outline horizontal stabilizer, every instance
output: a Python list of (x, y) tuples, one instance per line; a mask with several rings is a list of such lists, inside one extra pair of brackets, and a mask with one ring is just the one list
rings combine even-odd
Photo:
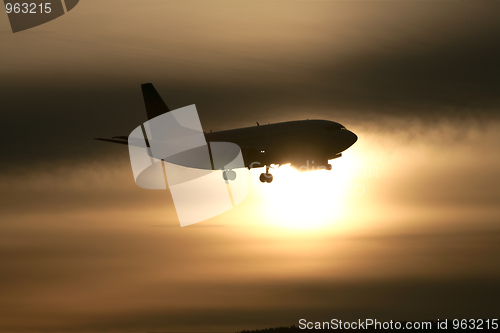
[(109, 142), (123, 144), (128, 145), (128, 141), (126, 140), (109, 139), (105, 138), (93, 138), (96, 140)]
[(114, 143), (122, 144), (132, 146), (140, 147), (144, 147), (149, 143), (142, 138), (131, 138), (122, 136), (119, 138), (125, 138), (123, 139), (118, 139), (118, 137), (115, 137), (111, 139), (105, 138), (93, 138), (96, 140)]

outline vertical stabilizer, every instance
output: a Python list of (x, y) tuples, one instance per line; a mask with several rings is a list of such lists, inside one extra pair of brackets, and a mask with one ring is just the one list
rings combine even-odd
[(149, 120), (167, 112), (171, 111), (170, 110), (159, 94), (155, 88), (152, 83), (141, 84), (141, 86), (144, 100), (148, 119)]

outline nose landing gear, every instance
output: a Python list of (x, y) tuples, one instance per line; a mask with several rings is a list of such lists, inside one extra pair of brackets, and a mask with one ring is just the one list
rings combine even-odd
[(272, 174), (269, 173), (269, 166), (266, 166), (266, 173), (262, 173), (259, 178), (262, 183), (271, 183), (273, 181), (273, 177)]

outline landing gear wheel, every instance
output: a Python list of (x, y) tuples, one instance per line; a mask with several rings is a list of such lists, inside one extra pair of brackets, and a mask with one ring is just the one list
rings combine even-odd
[(228, 170), (223, 172), (223, 176), (224, 180), (228, 180), (232, 181), (236, 179), (236, 172), (232, 170)]
[(273, 177), (272, 174), (268, 173), (262, 173), (259, 178), (262, 183), (271, 183), (273, 181)]
[(332, 170), (333, 167), (332, 164), (327, 164), (326, 169), (327, 170), (329, 171)]

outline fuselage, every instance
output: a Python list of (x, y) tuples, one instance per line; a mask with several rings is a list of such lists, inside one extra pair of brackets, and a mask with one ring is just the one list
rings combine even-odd
[(145, 174), (144, 170), (154, 170), (158, 160), (177, 166), (209, 170), (224, 170), (224, 180), (235, 180), (236, 174), (232, 169), (242, 168), (240, 154), (242, 154), (244, 166), (249, 168), (266, 167), (266, 172), (261, 175), (260, 180), (268, 183), (272, 181), (272, 176), (269, 172), (270, 165), (275, 164), (281, 165), (290, 163), (295, 167), (309, 166), (311, 164), (331, 170), (332, 166), (328, 164), (328, 160), (340, 157), (341, 153), (357, 142), (357, 136), (339, 123), (326, 120), (301, 120), (206, 133), (201, 136), (201, 127), (196, 109), (194, 105), (171, 111), (167, 106), (151, 83), (141, 85), (145, 103), (148, 121), (134, 129), (129, 136), (119, 136), (111, 138), (95, 138), (98, 140), (128, 145), (133, 169), (134, 164), (140, 175)]
[(339, 123), (325, 120), (301, 120), (243, 128), (215, 132), (205, 133), (206, 142), (231, 142), (240, 146), (246, 167), (256, 167), (273, 164), (285, 164), (290, 163), (295, 166), (304, 165), (308, 162), (315, 161), (317, 165), (327, 165), (327, 161), (337, 157), (357, 141), (357, 136)]

